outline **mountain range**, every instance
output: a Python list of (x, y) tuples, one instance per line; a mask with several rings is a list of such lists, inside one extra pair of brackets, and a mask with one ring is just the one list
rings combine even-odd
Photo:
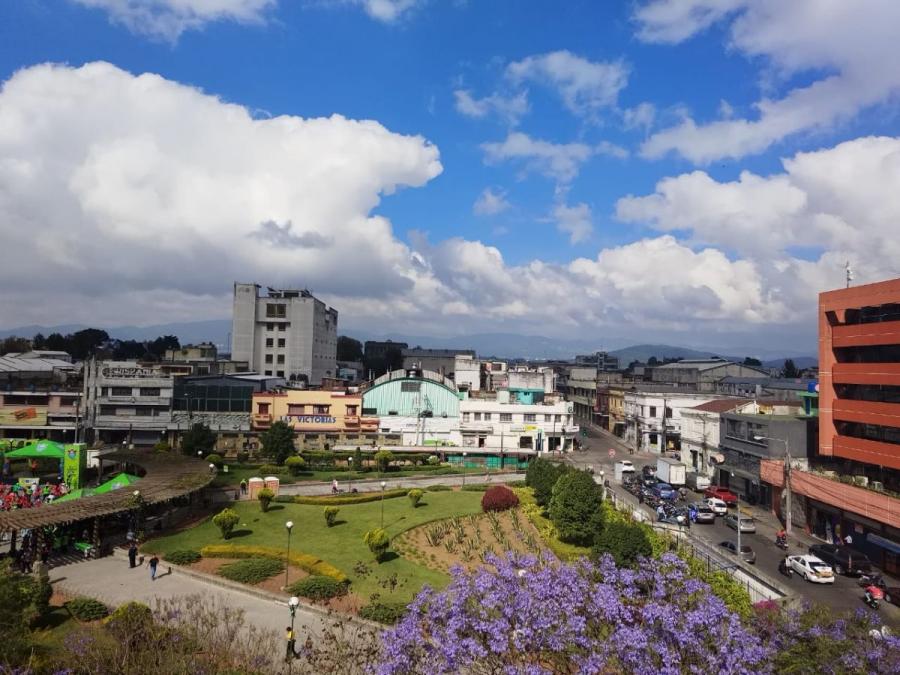
[[(357, 331), (348, 331), (351, 337), (364, 341), (369, 339), (405, 342), (412, 347), (474, 349), (479, 356), (487, 357), (537, 359), (570, 359), (579, 354), (587, 354), (606, 349), (624, 365), (636, 360), (646, 362), (652, 355), (661, 360), (668, 358), (707, 358), (714, 355), (742, 362), (745, 355), (730, 355), (712, 350), (702, 350), (664, 344), (648, 344), (628, 345), (627, 341), (620, 339), (553, 338), (511, 333), (484, 333), (450, 337), (416, 336), (393, 334), (372, 335)], [(176, 335), (183, 344), (213, 342), (225, 353), (230, 349), (231, 320), (226, 319), (137, 326), (129, 325), (104, 328), (111, 337), (123, 340), (149, 340), (164, 335)], [(757, 349), (751, 354), (762, 360), (765, 367), (780, 368), (786, 358), (792, 358), (799, 369), (817, 364), (817, 358), (796, 352)], [(0, 330), (0, 339), (10, 336), (32, 337), (39, 332), (45, 336), (54, 333), (69, 334), (88, 327), (77, 323), (51, 326), (32, 325)]]

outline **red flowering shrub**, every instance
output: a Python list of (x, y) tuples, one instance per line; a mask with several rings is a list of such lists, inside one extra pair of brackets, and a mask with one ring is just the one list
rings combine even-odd
[(504, 511), (519, 505), (519, 500), (515, 493), (507, 487), (498, 485), (490, 488), (483, 495), (481, 503), (483, 511)]

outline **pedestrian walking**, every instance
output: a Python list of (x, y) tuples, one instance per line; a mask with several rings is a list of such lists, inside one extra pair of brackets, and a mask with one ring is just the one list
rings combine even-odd
[(245, 479), (240, 480), (240, 491), (241, 495), (246, 495), (247, 493), (247, 483)]
[(159, 561), (158, 556), (154, 555), (149, 561), (149, 565), (151, 580), (155, 582), (157, 572), (157, 568)]
[(338, 494), (339, 490), (337, 478), (333, 479), (331, 488), (332, 490), (332, 494)]
[(138, 550), (136, 543), (133, 540), (130, 544), (128, 551), (128, 556), (130, 568), (136, 568), (136, 561)]
[(286, 629), (286, 646), (285, 661), (290, 661), (298, 656), (296, 652), (296, 643), (293, 629), (289, 625)]

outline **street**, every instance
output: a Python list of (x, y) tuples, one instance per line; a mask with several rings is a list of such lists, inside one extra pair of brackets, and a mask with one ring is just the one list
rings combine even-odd
[[(791, 579), (778, 572), (778, 564), (787, 554), (775, 546), (775, 534), (781, 525), (771, 512), (741, 503), (742, 513), (752, 515), (756, 523), (756, 534), (741, 533), (741, 543), (752, 547), (757, 557), (756, 565), (740, 564), (752, 573), (754, 567), (766, 577), (773, 579), (799, 596), (811, 602), (823, 603), (837, 611), (852, 611), (865, 606), (862, 601), (863, 591), (856, 578), (837, 575), (834, 584), (816, 584), (808, 582), (795, 575)], [(616, 496), (630, 504), (637, 505), (637, 499), (614, 480), (614, 465), (617, 460), (630, 459), (638, 471), (645, 465), (655, 465), (658, 456), (652, 453), (632, 453), (633, 449), (611, 434), (597, 427), (584, 425), (589, 437), (584, 439), (587, 449), (571, 453), (566, 459), (580, 469), (592, 467), (596, 476), (602, 470)], [(689, 537), (716, 547), (724, 540), (736, 541), (737, 532), (725, 525), (722, 518), (717, 518), (714, 524), (694, 524), (689, 531)], [(795, 527), (789, 540), (788, 555), (807, 554), (809, 545), (818, 541)], [(879, 611), (883, 620), (894, 626), (900, 626), (900, 607), (883, 603)], [(694, 502), (702, 500), (702, 494), (688, 490), (688, 502)], [(651, 508), (643, 507), (650, 518), (655, 517)], [(610, 450), (614, 450), (614, 456), (610, 456)]]

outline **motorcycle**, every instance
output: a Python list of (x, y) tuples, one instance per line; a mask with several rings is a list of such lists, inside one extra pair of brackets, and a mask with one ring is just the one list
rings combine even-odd
[(792, 578), (794, 571), (790, 565), (789, 566), (786, 559), (782, 559), (779, 563), (778, 567), (778, 571), (783, 574), (788, 578)]
[(882, 589), (874, 585), (870, 585), (865, 590), (864, 598), (863, 599), (866, 604), (873, 609), (877, 610), (879, 607), (879, 603), (884, 597), (884, 593)]
[(861, 575), (858, 581), (859, 585), (864, 588), (871, 586), (875, 586), (882, 589), (886, 588), (886, 584), (881, 573), (873, 572), (875, 573), (865, 574)]
[(787, 538), (780, 536), (775, 538), (775, 545), (779, 548), (786, 551), (788, 548)]

